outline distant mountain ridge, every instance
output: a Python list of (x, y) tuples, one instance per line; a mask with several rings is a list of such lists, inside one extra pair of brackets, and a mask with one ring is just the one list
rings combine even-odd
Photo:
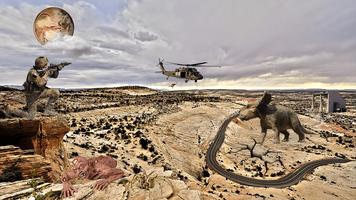
[[(239, 92), (250, 91), (261, 92), (265, 91), (276, 92), (283, 92), (287, 93), (300, 92), (320, 92), (329, 91), (350, 92), (356, 92), (356, 89), (322, 89), (318, 88), (300, 89), (225, 89), (221, 88), (221, 89), (193, 89), (183, 90), (186, 91), (222, 91)], [(156, 91), (157, 89), (150, 88), (145, 86), (133, 85), (131, 86), (127, 86), (109, 87), (105, 87), (83, 88), (58, 88), (59, 90), (64, 91), (84, 91), (100, 89), (109, 89), (136, 90), (143, 89), (147, 90)], [(24, 89), (23, 86), (15, 85), (0, 85), (0, 91), (19, 91)], [(163, 89), (158, 89), (161, 90), (165, 90)]]
[(23, 86), (10, 85), (6, 85), (2, 86), (0, 84), (0, 91), (19, 91), (24, 89)]

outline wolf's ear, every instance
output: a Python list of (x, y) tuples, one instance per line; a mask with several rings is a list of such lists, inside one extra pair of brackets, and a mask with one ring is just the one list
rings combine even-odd
[(257, 101), (257, 106), (266, 105), (270, 103), (272, 98), (271, 94), (270, 94), (265, 91), (263, 95), (260, 99), (261, 100)]

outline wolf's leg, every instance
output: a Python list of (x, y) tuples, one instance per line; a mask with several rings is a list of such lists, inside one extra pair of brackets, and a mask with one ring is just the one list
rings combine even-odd
[(275, 133), (275, 143), (278, 143), (276, 144), (280, 143), (280, 130), (279, 132), (278, 128), (273, 128), (273, 129)]
[(284, 134), (284, 139), (283, 140), (284, 142), (288, 142), (289, 140), (289, 135), (290, 135), (288, 131), (286, 130), (280, 132), (283, 134)]
[(267, 129), (263, 129), (261, 130), (262, 138), (261, 144), (263, 144), (265, 140), (267, 133)]
[(300, 125), (300, 128), (296, 128), (294, 131), (298, 134), (299, 138), (298, 142), (304, 142), (305, 140), (305, 136), (303, 131)]
[(297, 115), (293, 115), (295, 116), (291, 116), (291, 125), (293, 130), (298, 134), (299, 138), (298, 142), (303, 142), (305, 138), (305, 137), (304, 133), (305, 134), (303, 130), (304, 130)]

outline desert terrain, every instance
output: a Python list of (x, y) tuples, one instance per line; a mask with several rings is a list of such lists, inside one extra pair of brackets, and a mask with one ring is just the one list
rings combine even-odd
[[(205, 155), (220, 126), (227, 116), (242, 108), (246, 104), (262, 97), (263, 91), (223, 90), (161, 91), (138, 86), (130, 87), (63, 90), (56, 107), (59, 115), (67, 121), (71, 130), (63, 137), (64, 148), (69, 160), (77, 156), (91, 157), (101, 155), (109, 155), (118, 161), (118, 167), (127, 172), (127, 177), (110, 185), (104, 192), (90, 192), (90, 181), (78, 182), (76, 186), (80, 190), (73, 199), (105, 199), (110, 196), (115, 199), (266, 199), (354, 199), (356, 195), (356, 161), (340, 164), (333, 164), (319, 167), (297, 184), (286, 188), (261, 188), (239, 185), (212, 171), (206, 166)], [(220, 165), (232, 172), (257, 179), (275, 179), (283, 176), (309, 161), (331, 157), (356, 159), (356, 92), (340, 92), (341, 96), (345, 99), (348, 111), (343, 113), (316, 113), (310, 111), (312, 91), (270, 91), (274, 102), (290, 108), (296, 111), (303, 125), (318, 134), (306, 135), (306, 142), (298, 142), (298, 135), (291, 130), (289, 142), (273, 143), (273, 131), (269, 130), (264, 144), (256, 144), (254, 150), (264, 154), (262, 158), (254, 157), (246, 147), (254, 144), (254, 140), (261, 141), (259, 119), (253, 119), (242, 124), (230, 123), (226, 132), (226, 137), (218, 155)], [(21, 109), (24, 105), (24, 97), (21, 91), (4, 88), (0, 92), (1, 106), (9, 105)], [(24, 182), (19, 181), (16, 186), (8, 182), (0, 183), (0, 199), (12, 199), (17, 192), (31, 188)], [(58, 198), (61, 188), (60, 184), (43, 182), (41, 191), (54, 191), (50, 198)], [(21, 198), (25, 199), (29, 197), (22, 194)], [(37, 117), (41, 117), (40, 112)]]

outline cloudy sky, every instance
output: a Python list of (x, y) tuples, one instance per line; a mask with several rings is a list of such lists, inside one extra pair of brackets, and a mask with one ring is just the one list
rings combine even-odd
[[(62, 71), (58, 79), (51, 79), (48, 85), (54, 87), (74, 88), (79, 87), (101, 87), (127, 85), (141, 85), (167, 88), (170, 83), (177, 83), (177, 89), (220, 88), (258, 89), (285, 88), (315, 88), (356, 89), (356, 0), (267, 0), (263, 1), (255, 0), (168, 0), (92, 0), (82, 1), (66, 0), (62, 1), (32, 0), (25, 1), (15, 0), (0, 0), (0, 85), (21, 85), (25, 79), (27, 72), (37, 56), (45, 55), (53, 62), (69, 61), (73, 63)], [(43, 9), (50, 6), (55, 6), (65, 9), (73, 18), (75, 25), (74, 36), (50, 42), (43, 46), (38, 43), (33, 34), (33, 22), (37, 14)], [(163, 75), (154, 72), (160, 69), (156, 66), (159, 57), (169, 61), (186, 63), (204, 61), (225, 66), (221, 68), (200, 69), (205, 78), (197, 83), (192, 82), (186, 83), (182, 80), (171, 78), (167, 81)], [(167, 65), (168, 70), (175, 67)]]

